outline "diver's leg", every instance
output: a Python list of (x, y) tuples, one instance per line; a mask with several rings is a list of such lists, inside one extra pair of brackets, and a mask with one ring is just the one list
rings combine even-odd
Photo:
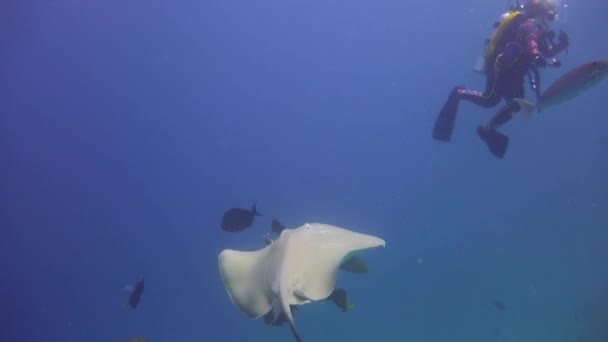
[(512, 119), (513, 115), (521, 109), (517, 103), (511, 100), (498, 111), (495, 114), (488, 122), (488, 123), (484, 125), (494, 130), (503, 125)]
[(501, 67), (503, 58), (499, 59), (493, 59), (493, 65), (487, 71), (487, 79), (486, 90), (483, 92), (475, 90), (466, 89), (463, 87), (454, 87), (436, 120), (433, 131), (433, 138), (442, 141), (447, 141), (451, 140), (451, 136), (454, 128), (458, 107), (460, 100), (466, 100), (485, 108), (495, 107), (500, 102), (504, 95), (506, 89), (509, 89), (509, 79), (504, 75), (508, 75), (507, 70)]
[(490, 120), (486, 125), (487, 126), (493, 129), (497, 129), (499, 127), (503, 125), (512, 119), (515, 113), (519, 112), (521, 108), (519, 104), (512, 99), (517, 98), (524, 98), (525, 94), (524, 85), (524, 81), (523, 76), (522, 79), (518, 78), (510, 82), (511, 84), (510, 90), (511, 90), (505, 98), (506, 105), (500, 109)]
[(475, 90), (471, 90), (460, 87), (454, 87), (450, 93), (448, 99), (442, 108), (435, 122), (433, 130), (433, 138), (440, 141), (450, 141), (455, 124), (456, 117), (460, 100), (466, 100), (486, 108), (495, 106), (500, 102), (501, 98), (496, 91), (492, 91), (489, 96), (485, 96), (482, 92)]
[(485, 96), (489, 96), (494, 88), (494, 83), (496, 79), (495, 76), (495, 71), (493, 65), (494, 67), (496, 60), (496, 58), (492, 58), (488, 61), (488, 65), (493, 66), (486, 68), (486, 87), (484, 93)]
[(475, 90), (463, 89), (459, 89), (458, 93), (458, 97), (462, 100), (469, 101), (477, 105), (485, 108), (489, 108), (494, 107), (501, 101), (502, 97), (499, 92), (496, 91), (494, 86), (489, 92), (483, 93), (479, 91)]
[(503, 90), (505, 87), (503, 77), (497, 77), (496, 66), (494, 65), (488, 69), (486, 75), (486, 87), (483, 93), (477, 90), (465, 89), (458, 89), (458, 95), (461, 100), (469, 101), (479, 106), (486, 108), (495, 107), (500, 102), (503, 97)]
[(509, 141), (509, 137), (496, 130), (498, 128), (513, 118), (513, 114), (519, 110), (519, 105), (515, 102), (511, 100), (494, 115), (487, 124), (482, 125), (477, 128), (477, 132), (481, 139), (485, 141), (492, 154), (499, 158), (503, 158), (506, 153)]
[(523, 73), (510, 73), (508, 78), (504, 78), (504, 81), (500, 83), (502, 87), (501, 92), (504, 96), (506, 104), (490, 119), (488, 123), (478, 127), (477, 132), (481, 139), (485, 141), (492, 153), (499, 158), (503, 158), (506, 152), (509, 141), (509, 137), (497, 131), (498, 128), (511, 120), (514, 114), (520, 110), (519, 104), (512, 99), (517, 98), (522, 98), (525, 96), (524, 91), (524, 77)]
[(520, 88), (523, 93), (523, 76), (519, 77), (519, 72), (516, 67), (522, 52), (521, 44), (512, 42), (507, 45), (502, 53), (493, 59), (492, 66), (487, 69), (487, 81), (485, 93), (481, 94), (475, 91), (463, 91), (461, 98), (472, 102), (483, 107), (494, 107), (504, 98), (510, 103), (515, 94)]
[(509, 137), (501, 133), (497, 129), (512, 119), (515, 113), (519, 112), (521, 108), (519, 104), (512, 99), (517, 98), (523, 98), (525, 95), (524, 91), (523, 78), (520, 80), (516, 80), (512, 90), (509, 95), (505, 97), (506, 104), (491, 118), (487, 124), (478, 127), (477, 131), (479, 136), (484, 140), (493, 154), (499, 158), (503, 158), (506, 153), (509, 141)]

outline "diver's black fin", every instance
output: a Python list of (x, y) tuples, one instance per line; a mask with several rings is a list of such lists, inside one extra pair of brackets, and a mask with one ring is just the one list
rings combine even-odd
[(433, 138), (437, 140), (446, 142), (450, 141), (455, 124), (456, 117), (458, 109), (458, 102), (459, 104), (458, 93), (459, 87), (455, 87), (450, 94), (448, 99), (444, 105), (440, 113), (435, 122), (433, 130)]
[(283, 224), (275, 219), (273, 219), (271, 223), (271, 227), (273, 232), (280, 235), (282, 231), (286, 228)]
[(505, 135), (499, 132), (494, 129), (484, 126), (479, 126), (477, 131), (481, 139), (485, 141), (493, 155), (500, 159), (504, 158), (508, 146), (509, 138)]

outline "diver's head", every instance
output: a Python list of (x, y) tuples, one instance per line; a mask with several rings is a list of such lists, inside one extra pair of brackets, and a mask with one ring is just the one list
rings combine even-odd
[(556, 19), (558, 4), (558, 0), (528, 0), (524, 6), (524, 12), (528, 17), (546, 20), (551, 22)]

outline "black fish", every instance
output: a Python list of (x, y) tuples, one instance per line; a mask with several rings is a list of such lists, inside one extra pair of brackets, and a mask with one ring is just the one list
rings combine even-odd
[[(335, 303), (341, 310), (345, 312), (353, 308), (354, 308), (354, 304), (349, 303), (347, 297), (346, 290), (339, 288), (335, 289), (327, 299)], [(287, 315), (283, 312), (275, 319), (273, 309), (266, 314), (264, 316), (264, 323), (268, 325), (275, 326), (282, 326), (283, 324), (288, 323)], [(297, 305), (290, 305), (290, 309), (293, 316), (298, 310)]]
[(500, 311), (506, 311), (506, 306), (502, 302), (498, 300), (495, 300), (492, 302), (495, 308)]
[(271, 226), (272, 228), (272, 232), (277, 233), (275, 234), (280, 235), (282, 231), (286, 228), (284, 225), (275, 219), (273, 219), (272, 222)]
[(245, 229), (251, 226), (254, 220), (255, 216), (261, 216), (261, 213), (257, 212), (255, 203), (251, 210), (244, 209), (240, 208), (232, 208), (225, 212), (221, 222), (221, 226), (224, 231), (233, 232), (237, 232)]
[(144, 290), (144, 279), (142, 276), (142, 279), (136, 282), (134, 285), (130, 286), (129, 291), (130, 293), (129, 298), (129, 306), (134, 309), (137, 308)]
[(347, 260), (340, 265), (340, 269), (341, 269), (348, 272), (354, 273), (358, 273), (363, 274), (368, 273), (368, 269), (367, 265), (364, 261), (364, 260), (357, 256), (352, 256)]
[(354, 306), (353, 304), (349, 303), (346, 292), (344, 289), (339, 288), (334, 290), (328, 298), (328, 300), (330, 300), (334, 302), (343, 312), (345, 312), (355, 307)]
[(272, 236), (276, 234), (277, 238), (279, 237), (281, 233), (286, 227), (281, 223), (275, 219), (273, 219), (271, 225), (271, 232), (265, 233), (264, 238), (266, 246), (270, 245), (274, 240), (273, 240)]

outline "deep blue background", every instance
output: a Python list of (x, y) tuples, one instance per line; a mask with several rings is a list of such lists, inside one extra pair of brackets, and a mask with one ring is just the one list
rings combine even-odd
[[(483, 77), (470, 70), (504, 5), (502, 1), (415, 2), (395, 1), (212, 0), (194, 1), (127, 0), (87, 1), (3, 1), (0, 8), (0, 341), (126, 341), (129, 336), (146, 336), (148, 341), (289, 341), (288, 328), (269, 328), (240, 314), (226, 295), (217, 268), (217, 255), (223, 248), (258, 249), (273, 216), (293, 227), (316, 220), (383, 237), (388, 247), (364, 254), (371, 268), (369, 276), (340, 275), (339, 284), (347, 288), (356, 309), (344, 315), (327, 302), (304, 306), (295, 319), (306, 341), (570, 341), (580, 337), (587, 341), (608, 341), (608, 209), (608, 146), (596, 143), (608, 135), (605, 99), (608, 84), (603, 84), (571, 102), (547, 110), (527, 121), (518, 117), (503, 128), (512, 140), (506, 159), (494, 159), (474, 132), (494, 112), (463, 104), (452, 144), (431, 140), (432, 123), (453, 84), (483, 88)], [(571, 34), (570, 54), (563, 56), (564, 71), (591, 59), (608, 57), (606, 41), (608, 4), (603, 0), (571, 2), (558, 24)], [(220, 215), (230, 206), (249, 207), (255, 201), (263, 215), (250, 230), (230, 235), (219, 228)], [(124, 286), (145, 274), (148, 284), (139, 310), (126, 310)], [(562, 70), (544, 70), (544, 85), (557, 78)], [(503, 313), (491, 304), (497, 298), (508, 307)]]

